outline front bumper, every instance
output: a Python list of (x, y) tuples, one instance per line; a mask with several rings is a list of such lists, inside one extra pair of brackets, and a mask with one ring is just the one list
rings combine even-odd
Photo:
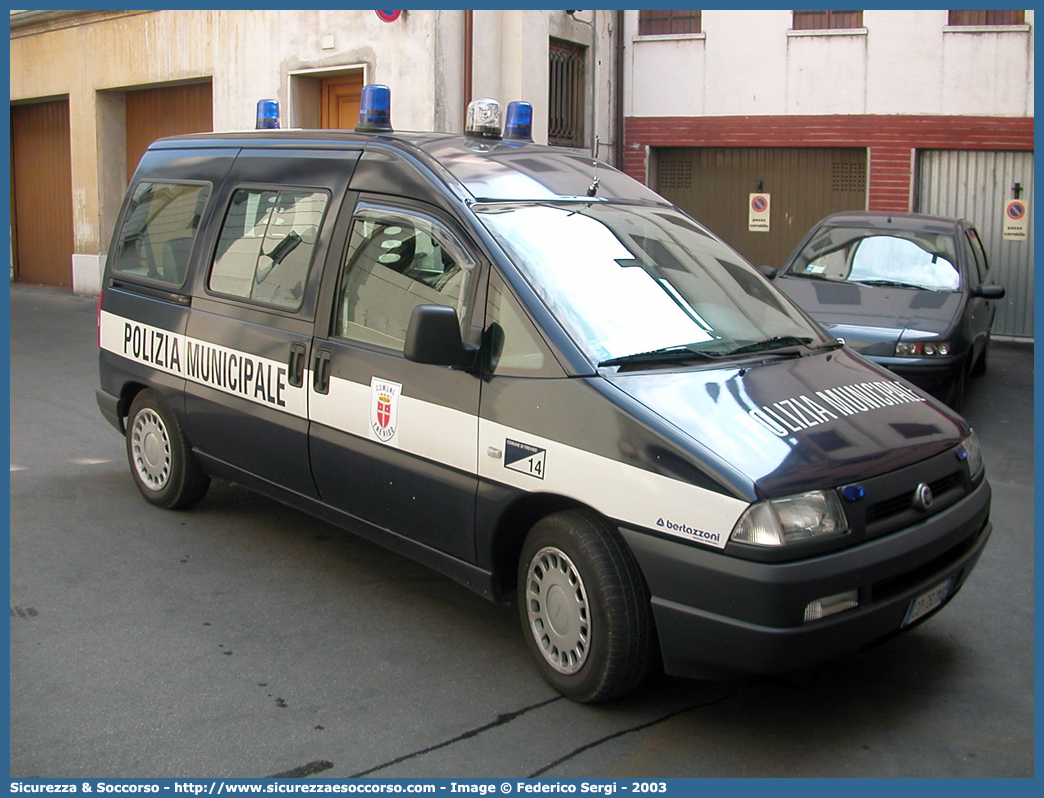
[[(912, 601), (945, 580), (953, 579), (947, 601), (958, 591), (977, 562), (993, 529), (989, 521), (990, 488), (985, 480), (963, 500), (929, 519), (892, 534), (822, 556), (794, 562), (762, 563), (737, 558), (626, 528), (620, 529), (641, 566), (652, 595), (652, 607), (667, 674), (703, 678), (737, 673), (780, 674), (844, 656), (857, 654), (902, 631), (904, 619)], [(813, 600), (858, 589), (860, 606), (818, 621), (802, 622), (804, 607)]]
[(951, 389), (965, 367), (966, 356), (962, 355), (948, 357), (899, 357), (867, 356), (870, 360), (884, 367), (923, 390), (934, 395), (944, 394)]

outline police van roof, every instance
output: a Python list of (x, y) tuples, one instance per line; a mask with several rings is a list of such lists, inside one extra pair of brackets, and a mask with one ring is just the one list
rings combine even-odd
[(665, 200), (642, 184), (614, 168), (578, 151), (514, 140), (465, 136), (457, 134), (404, 132), (367, 134), (346, 130), (265, 130), (184, 135), (159, 139), (149, 149), (175, 149), (204, 146), (210, 148), (343, 149), (392, 150), (446, 172), (462, 185), (475, 201), (546, 201), (567, 198), (594, 198), (588, 201), (619, 201), (668, 205)]

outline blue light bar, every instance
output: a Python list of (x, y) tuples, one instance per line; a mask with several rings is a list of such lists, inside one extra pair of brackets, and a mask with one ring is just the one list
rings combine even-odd
[(279, 110), (279, 105), (277, 100), (271, 99), (264, 99), (257, 102), (256, 129), (280, 129)]
[(533, 108), (529, 102), (521, 101), (512, 101), (507, 106), (504, 139), (532, 141), (532, 130)]
[(390, 90), (388, 86), (377, 84), (368, 84), (362, 88), (361, 93), (359, 123), (355, 129), (356, 132), (364, 133), (393, 132), (390, 120)]

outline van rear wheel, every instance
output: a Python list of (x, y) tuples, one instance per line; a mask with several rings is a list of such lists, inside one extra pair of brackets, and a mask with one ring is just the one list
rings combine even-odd
[(519, 612), (527, 645), (543, 677), (562, 694), (579, 702), (590, 703), (617, 698), (637, 688), (646, 677), (654, 658), (654, 633), (648, 591), (636, 561), (617, 530), (596, 515), (582, 511), (563, 511), (544, 518), (531, 529), (523, 546), (518, 575)]
[(131, 472), (140, 491), (150, 503), (169, 509), (180, 509), (196, 503), (202, 499), (209, 488), (210, 478), (199, 467), (177, 420), (164, 397), (154, 390), (147, 389), (140, 392), (132, 402), (127, 422), (126, 445)]

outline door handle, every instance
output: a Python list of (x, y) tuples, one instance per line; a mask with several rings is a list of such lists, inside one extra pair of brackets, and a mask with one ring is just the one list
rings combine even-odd
[(331, 351), (324, 349), (319, 349), (316, 353), (314, 370), (313, 375), (313, 388), (316, 393), (323, 394), (329, 394), (331, 363)]
[(300, 388), (303, 384), (304, 368), (307, 352), (307, 348), (305, 344), (301, 342), (291, 342), (288, 364), (288, 374), (287, 381), (290, 386)]

